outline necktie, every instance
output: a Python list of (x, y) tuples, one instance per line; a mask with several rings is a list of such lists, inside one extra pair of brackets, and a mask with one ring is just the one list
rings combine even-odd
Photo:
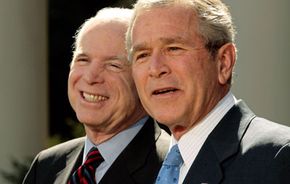
[(95, 177), (95, 173), (96, 169), (104, 160), (96, 147), (93, 147), (89, 152), (87, 155), (86, 160), (83, 165), (82, 165), (73, 173), (68, 182), (68, 184), (96, 184)]
[(159, 172), (156, 182), (156, 184), (177, 184), (178, 182), (180, 166), (182, 165), (183, 161), (177, 144), (173, 146), (168, 154), (165, 159)]

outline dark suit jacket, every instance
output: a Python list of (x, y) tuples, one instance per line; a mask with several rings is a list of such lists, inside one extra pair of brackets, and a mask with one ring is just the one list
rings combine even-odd
[(285, 184), (290, 184), (290, 128), (269, 121), (255, 116), (243, 101), (238, 102), (225, 116), (209, 136), (200, 151), (192, 165), (183, 183), (186, 184), (198, 184), (202, 183), (215, 184)]
[[(170, 136), (166, 133), (150, 118), (135, 137), (121, 153), (100, 181), (100, 184), (112, 184), (116, 183), (133, 184), (147, 184), (154, 183), (155, 179), (157, 176), (163, 160), (168, 150), (170, 140)], [(82, 163), (82, 155), (84, 147), (84, 138), (79, 138), (61, 144), (40, 152), (36, 157), (26, 177), (23, 182), (23, 184), (65, 184), (71, 174)]]

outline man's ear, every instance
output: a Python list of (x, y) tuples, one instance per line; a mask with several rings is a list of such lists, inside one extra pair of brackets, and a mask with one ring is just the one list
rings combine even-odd
[(226, 85), (224, 84), (230, 83), (234, 66), (235, 65), (236, 57), (236, 49), (234, 44), (232, 43), (226, 43), (228, 44), (224, 44), (218, 51), (216, 59), (217, 59), (218, 65), (218, 80), (221, 85)]

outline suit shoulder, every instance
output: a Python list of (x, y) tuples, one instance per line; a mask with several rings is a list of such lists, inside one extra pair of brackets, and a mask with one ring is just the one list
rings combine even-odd
[(85, 138), (83, 137), (79, 138), (78, 138), (67, 141), (63, 143), (58, 144), (42, 151), (38, 154), (38, 159), (41, 160), (46, 159), (50, 157), (60, 157), (68, 154), (74, 150), (80, 147), (81, 145), (81, 148), (84, 144)]
[(290, 127), (280, 124), (273, 122), (263, 118), (257, 117), (253, 119), (249, 127), (247, 132), (257, 138), (259, 138), (266, 141), (274, 141), (282, 143), (289, 143), (290, 141)]
[(265, 153), (268, 152), (276, 153), (283, 147), (288, 147), (290, 143), (290, 127), (285, 126), (274, 122), (272, 122), (266, 119), (258, 117), (257, 117), (252, 120), (242, 140), (242, 145), (244, 150), (252, 150), (253, 148), (257, 149), (261, 149), (265, 151)]

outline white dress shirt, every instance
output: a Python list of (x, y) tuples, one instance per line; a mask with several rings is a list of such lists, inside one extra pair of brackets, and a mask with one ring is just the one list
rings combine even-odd
[(171, 147), (177, 143), (182, 156), (184, 162), (180, 169), (179, 182), (177, 183), (181, 184), (185, 178), (191, 166), (199, 152), (202, 146), (206, 140), (209, 135), (228, 111), (232, 108), (235, 103), (236, 99), (230, 91), (214, 108), (211, 112), (209, 112), (207, 116), (202, 119), (197, 125), (181, 137), (179, 141), (175, 140), (173, 136), (171, 138)]

